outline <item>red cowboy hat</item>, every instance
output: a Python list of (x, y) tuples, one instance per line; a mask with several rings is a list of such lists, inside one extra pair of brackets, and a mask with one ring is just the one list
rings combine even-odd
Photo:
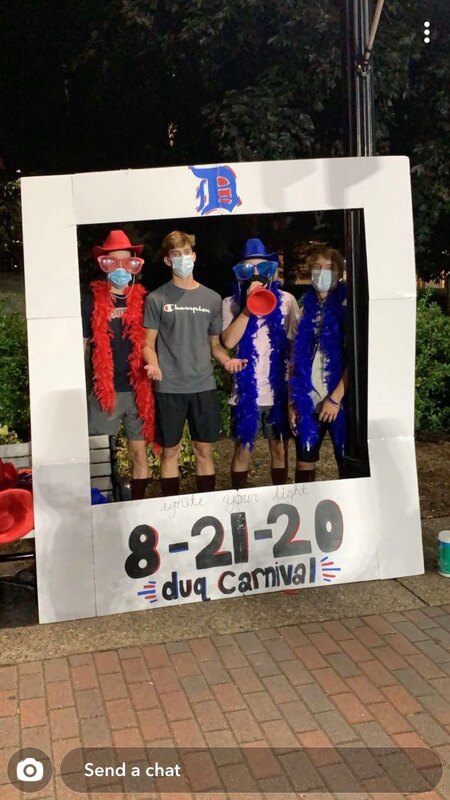
[(103, 244), (103, 246), (95, 246), (91, 252), (95, 261), (100, 256), (116, 250), (131, 250), (135, 255), (139, 255), (145, 246), (143, 244), (133, 245), (123, 230), (112, 230), (109, 234)]
[(34, 526), (33, 502), (31, 492), (21, 489), (11, 489), (0, 492), (0, 545), (12, 542), (24, 536), (32, 530)]
[(18, 476), (17, 470), (13, 464), (4, 462), (0, 458), (0, 491), (12, 488), (17, 484)]

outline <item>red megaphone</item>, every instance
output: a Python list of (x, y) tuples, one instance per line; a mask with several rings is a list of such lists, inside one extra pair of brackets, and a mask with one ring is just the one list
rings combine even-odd
[(258, 317), (268, 315), (275, 309), (277, 302), (275, 295), (270, 291), (263, 287), (259, 287), (254, 289), (247, 298), (247, 307), (248, 311)]
[(34, 525), (33, 502), (31, 492), (21, 489), (9, 489), (4, 491), (0, 492), (0, 545), (12, 542), (24, 536), (32, 530)]

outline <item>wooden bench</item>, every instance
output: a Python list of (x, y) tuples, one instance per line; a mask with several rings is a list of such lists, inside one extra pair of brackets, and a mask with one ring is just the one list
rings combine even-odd
[[(128, 498), (123, 497), (117, 469), (116, 446), (116, 437), (105, 435), (89, 436), (91, 487), (95, 487), (112, 501), (118, 501)], [(16, 468), (31, 468), (32, 463), (31, 454), (31, 443), (0, 445), (0, 459), (6, 462), (13, 463)], [(25, 538), (34, 538), (34, 531), (31, 531)]]

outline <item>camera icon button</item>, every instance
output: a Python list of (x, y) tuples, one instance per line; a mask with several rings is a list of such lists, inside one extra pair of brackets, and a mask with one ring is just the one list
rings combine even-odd
[(24, 793), (34, 793), (46, 787), (52, 778), (53, 770), (49, 756), (43, 751), (34, 747), (28, 747), (16, 751), (9, 761), (7, 770), (9, 779), (13, 786)]

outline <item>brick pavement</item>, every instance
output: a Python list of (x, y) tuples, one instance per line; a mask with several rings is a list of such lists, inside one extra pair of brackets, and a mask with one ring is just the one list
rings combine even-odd
[[(300, 763), (291, 748), (342, 745), (429, 747), (448, 765), (450, 757), (450, 605), (274, 629), (90, 653), (0, 667), (0, 800), (19, 798), (19, 794), (7, 781), (6, 764), (18, 746), (38, 746), (50, 755), (57, 773), (64, 754), (79, 746), (138, 747), (175, 744), (189, 747), (254, 745), (280, 748), (275, 754), (255, 749), (245, 764), (229, 764), (226, 758), (213, 762), (208, 753), (192, 753), (188, 772), (209, 794), (165, 794), (181, 800), (197, 797), (214, 800), (235, 792), (247, 800), (272, 797), (278, 800), (300, 796), (292, 793)], [(302, 777), (313, 789), (318, 777), (325, 785), (323, 792), (310, 795), (318, 800), (346, 790), (353, 765), (336, 764), (331, 751), (317, 750), (314, 766), (303, 764)], [(376, 798), (404, 797), (392, 783), (377, 781), (369, 770), (364, 788)], [(58, 776), (37, 795), (41, 800), (67, 800), (84, 796), (67, 790)], [(450, 797), (450, 780), (444, 769), (444, 780), (435, 791), (406, 795), (412, 799), (434, 800)], [(126, 795), (104, 793), (94, 795), (98, 800)]]

